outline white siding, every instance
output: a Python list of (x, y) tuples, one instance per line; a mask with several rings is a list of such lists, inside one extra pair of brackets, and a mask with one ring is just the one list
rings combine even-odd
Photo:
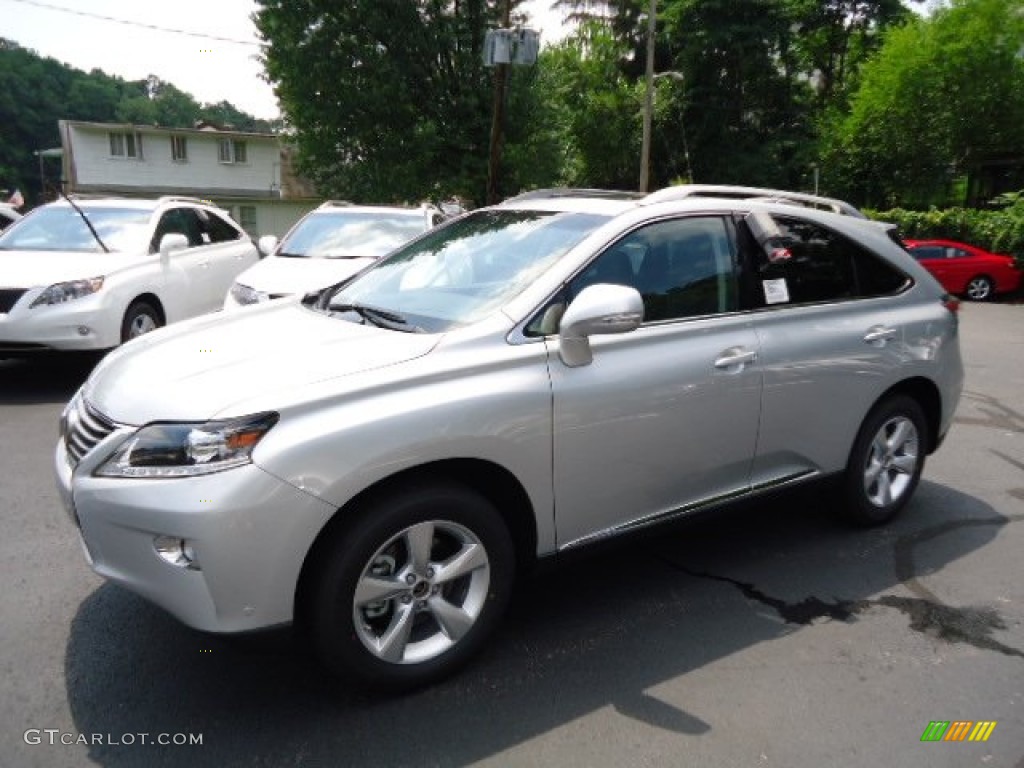
[(98, 186), (139, 187), (141, 192), (148, 188), (182, 188), (202, 197), (206, 190), (237, 190), (270, 195), (271, 185), (280, 186), (280, 156), (276, 138), (229, 137), (246, 142), (246, 163), (226, 164), (218, 161), (218, 142), (224, 135), (214, 133), (208, 136), (200, 132), (181, 133), (187, 140), (187, 161), (172, 161), (171, 137), (176, 132), (165, 129), (136, 128), (142, 136), (142, 159), (110, 156), (109, 131), (126, 130), (119, 126), (111, 125), (109, 130), (93, 126), (70, 125), (69, 130), (73, 151), (76, 188), (83, 189)]
[(240, 205), (253, 206), (256, 210), (256, 230), (246, 230), (254, 238), (271, 234), (281, 238), (304, 215), (318, 205), (318, 201), (292, 201), (288, 200), (268, 201), (246, 200), (215, 200), (216, 204), (229, 211), (233, 219), (240, 224)]

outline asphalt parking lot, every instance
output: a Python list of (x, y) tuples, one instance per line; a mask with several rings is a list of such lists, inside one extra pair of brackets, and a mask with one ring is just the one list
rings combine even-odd
[[(0, 362), (0, 670), (0, 766), (265, 766), (304, 765), (369, 766), (814, 766), (1024, 766), (1024, 408), (1024, 304), (965, 305), (960, 315), (967, 381), (955, 426), (941, 451), (931, 458), (915, 500), (894, 524), (875, 530), (852, 530), (836, 522), (824, 488), (753, 503), (588, 554), (525, 584), (502, 630), (478, 661), (450, 682), (402, 698), (372, 698), (337, 687), (286, 632), (230, 640), (194, 632), (132, 594), (104, 583), (86, 568), (73, 527), (60, 509), (50, 470), (59, 410), (88, 373), (90, 361)], [(931, 721), (996, 722), (986, 742), (921, 742)]]

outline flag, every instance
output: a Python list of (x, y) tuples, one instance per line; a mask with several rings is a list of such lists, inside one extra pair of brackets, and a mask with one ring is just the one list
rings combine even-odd
[(8, 204), (15, 208), (21, 208), (25, 203), (24, 199), (18, 188), (13, 193), (8, 200)]

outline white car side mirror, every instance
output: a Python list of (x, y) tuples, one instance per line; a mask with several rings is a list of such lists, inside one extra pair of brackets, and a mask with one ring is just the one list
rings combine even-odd
[(276, 249), (278, 245), (278, 238), (273, 235), (264, 235), (257, 240), (257, 248), (260, 254), (260, 257), (270, 256)]
[(161, 258), (165, 260), (169, 258), (171, 254), (187, 249), (189, 246), (188, 238), (184, 235), (179, 233), (167, 233), (161, 239), (159, 245), (159, 251)]

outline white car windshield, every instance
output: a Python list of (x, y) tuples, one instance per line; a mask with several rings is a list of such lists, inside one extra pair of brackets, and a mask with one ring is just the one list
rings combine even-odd
[(584, 237), (607, 220), (606, 216), (594, 214), (514, 210), (486, 210), (469, 214), (407, 245), (364, 271), (358, 277), (324, 293), (317, 306), (344, 319), (405, 331), (440, 332), (479, 320), (516, 296)]
[(425, 214), (354, 211), (332, 211), (312, 214), (305, 219), (283, 241), (277, 255), (284, 257), (329, 258), (378, 257), (386, 254), (426, 230)]
[[(0, 235), (0, 250), (53, 251), (96, 253), (104, 250), (78, 212), (70, 206), (50, 206), (36, 210)], [(79, 203), (80, 208), (108, 249), (113, 252), (146, 251), (151, 210), (143, 208), (90, 207)]]

